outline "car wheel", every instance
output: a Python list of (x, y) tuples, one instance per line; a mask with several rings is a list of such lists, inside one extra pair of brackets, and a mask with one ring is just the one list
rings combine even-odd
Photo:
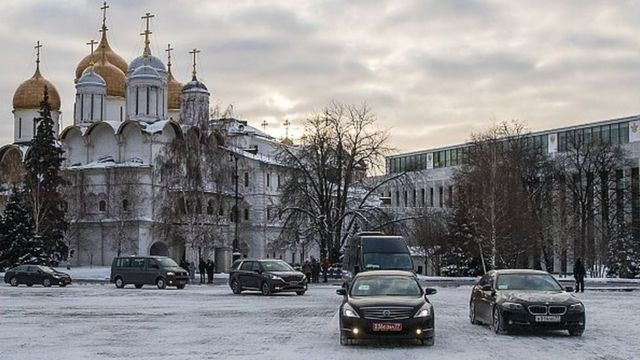
[(268, 283), (266, 281), (262, 283), (261, 289), (262, 295), (267, 296), (271, 295), (271, 289)]
[(493, 312), (493, 320), (491, 324), (491, 329), (497, 334), (504, 334), (505, 332), (504, 330), (502, 316), (499, 310), (500, 309), (495, 308)]
[(18, 284), (18, 279), (16, 277), (12, 277), (10, 280), (10, 282), (11, 286), (15, 287), (18, 286), (19, 282)]
[(51, 280), (47, 278), (43, 280), (43, 286), (48, 287), (52, 286), (51, 285)]
[(475, 303), (472, 302), (470, 305), (469, 314), (471, 324), (476, 325), (480, 324), (481, 323), (477, 320), (475, 312)]
[(156, 280), (156, 284), (159, 290), (160, 289), (165, 289), (166, 287), (165, 279), (161, 277)]
[(122, 288), (126, 285), (121, 277), (116, 277), (115, 282), (115, 286), (118, 288)]
[(239, 284), (237, 280), (233, 280), (231, 284), (231, 288), (233, 293), (236, 294), (240, 294), (242, 291), (242, 289)]
[(135, 286), (138, 290), (139, 289), (143, 287), (143, 284), (135, 284)]
[(184, 289), (185, 287), (185, 285), (183, 284), (175, 286), (178, 288), (176, 289)]
[(296, 294), (300, 296), (303, 296), (304, 295), (306, 291), (297, 291)]
[(569, 329), (568, 331), (570, 336), (579, 337), (583, 335), (584, 331), (584, 329)]

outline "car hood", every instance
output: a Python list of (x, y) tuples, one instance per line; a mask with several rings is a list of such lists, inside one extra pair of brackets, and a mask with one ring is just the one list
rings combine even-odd
[(357, 308), (363, 307), (378, 306), (406, 306), (415, 307), (422, 306), (426, 302), (424, 297), (416, 297), (394, 296), (368, 296), (366, 297), (349, 297), (348, 302)]
[(573, 295), (567, 292), (547, 291), (499, 291), (499, 300), (513, 302), (536, 303), (545, 302), (557, 304), (571, 304), (579, 302)]
[(162, 269), (168, 272), (188, 272), (188, 271), (180, 267), (170, 267), (166, 268), (164, 268)]
[(272, 271), (268, 273), (281, 277), (284, 276), (288, 276), (286, 277), (293, 276), (303, 277), (305, 276), (302, 272), (292, 271)]

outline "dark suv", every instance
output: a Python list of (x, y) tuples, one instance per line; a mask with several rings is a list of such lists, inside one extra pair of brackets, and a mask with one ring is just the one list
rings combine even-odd
[(229, 276), (229, 284), (234, 294), (239, 294), (244, 290), (254, 290), (261, 291), (266, 296), (276, 292), (294, 292), (298, 295), (304, 295), (307, 289), (307, 280), (302, 272), (296, 271), (288, 264), (282, 260), (266, 259), (243, 259), (235, 262), (232, 266)]
[(115, 284), (117, 288), (122, 288), (127, 284), (134, 284), (136, 288), (142, 288), (143, 285), (155, 285), (160, 289), (164, 289), (167, 285), (171, 286), (175, 286), (179, 289), (183, 289), (188, 282), (188, 274), (186, 270), (180, 267), (175, 261), (170, 258), (161, 256), (149, 256), (147, 257), (133, 256), (127, 257), (117, 257), (113, 259), (111, 270), (110, 281)]

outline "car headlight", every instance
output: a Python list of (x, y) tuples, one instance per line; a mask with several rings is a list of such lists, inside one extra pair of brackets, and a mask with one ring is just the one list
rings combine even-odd
[(355, 310), (347, 303), (346, 302), (343, 306), (342, 312), (343, 316), (347, 317), (358, 318), (359, 318), (359, 316)]
[(502, 307), (505, 309), (516, 311), (523, 311), (524, 309), (523, 305), (518, 303), (510, 302), (504, 302), (503, 304), (502, 302)]
[(415, 315), (414, 318), (420, 318), (427, 317), (431, 316), (431, 304), (429, 303), (425, 303)]
[(584, 306), (580, 303), (575, 304), (571, 305), (570, 305), (568, 310), (571, 312), (584, 312), (585, 310)]
[(167, 272), (166, 275), (169, 276), (173, 276), (176, 274), (173, 272)]
[(271, 275), (271, 279), (274, 280), (285, 281), (280, 277), (275, 275)]

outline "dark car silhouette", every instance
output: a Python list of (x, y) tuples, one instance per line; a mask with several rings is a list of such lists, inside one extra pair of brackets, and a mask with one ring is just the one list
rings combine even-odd
[(51, 267), (38, 265), (20, 265), (10, 269), (5, 274), (4, 280), (13, 286), (17, 286), (20, 284), (26, 284), (27, 286), (31, 286), (35, 284), (40, 284), (46, 287), (50, 287), (52, 285), (58, 285), (63, 287), (72, 283), (71, 277), (66, 273), (58, 271)]
[(302, 272), (294, 270), (291, 266), (282, 260), (268, 259), (243, 259), (235, 262), (232, 266), (229, 276), (229, 284), (234, 294), (239, 294), (245, 290), (252, 290), (259, 291), (266, 296), (278, 292), (294, 292), (298, 295), (304, 295), (307, 290), (307, 282), (308, 280)]
[(567, 330), (571, 336), (581, 336), (585, 328), (585, 306), (570, 292), (574, 291), (571, 287), (563, 288), (557, 280), (546, 272), (531, 270), (493, 270), (484, 275), (472, 288), (469, 312), (471, 324), (489, 324), (492, 330), (499, 334), (518, 329), (549, 330)]

